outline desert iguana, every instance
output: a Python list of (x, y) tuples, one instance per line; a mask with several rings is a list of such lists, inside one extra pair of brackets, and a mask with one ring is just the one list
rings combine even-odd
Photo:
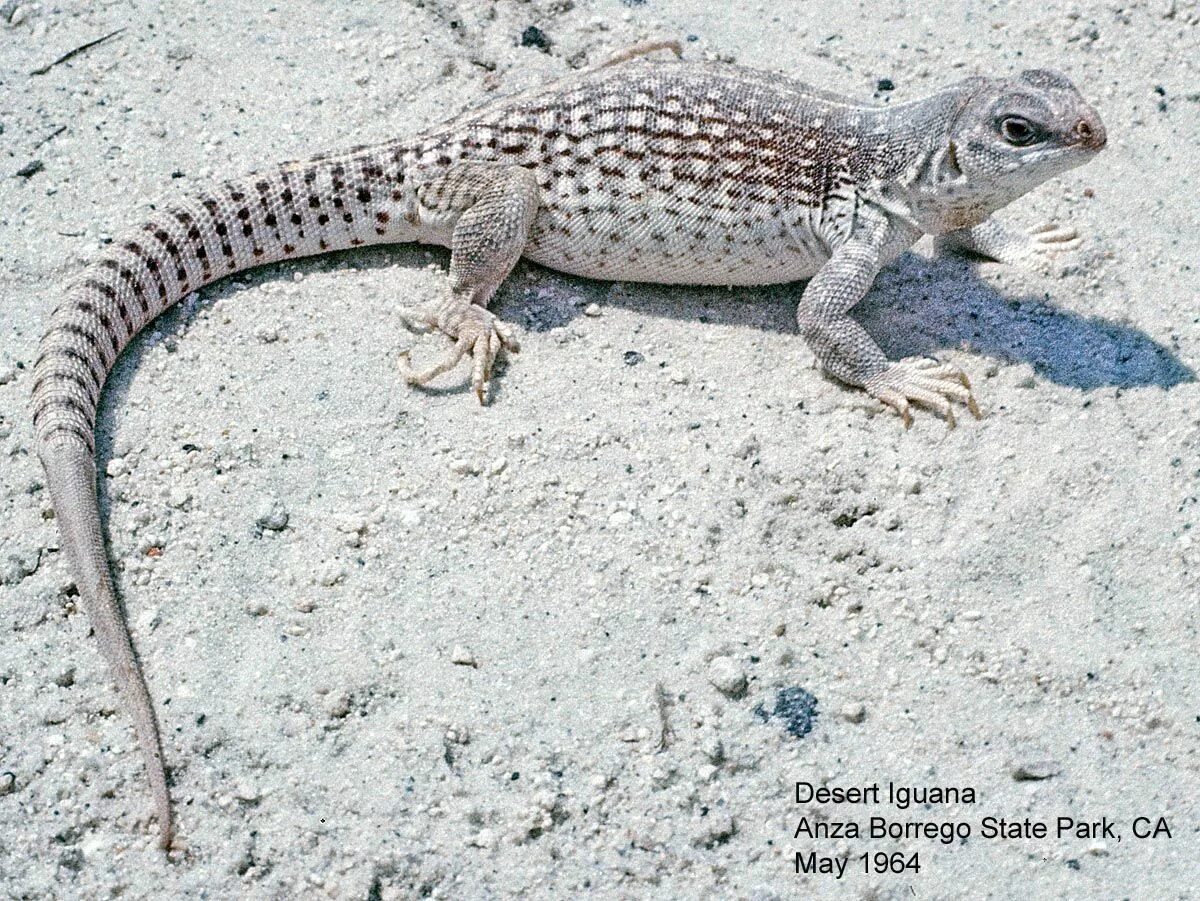
[(988, 216), (1044, 181), (1089, 159), (1105, 146), (1105, 126), (1067, 78), (1049, 70), (1030, 70), (1010, 78), (972, 77), (911, 103), (867, 106), (779, 76), (723, 64), (645, 60), (636, 54), (470, 111), (420, 135), (285, 164), (170, 200), (105, 248), (66, 290), (50, 317), (34, 370), (32, 410), (37, 444), (66, 553), (101, 647), (130, 708), (152, 785), (163, 846), (171, 843), (171, 808), (156, 718), (110, 576), (98, 511), (93, 432), (98, 399), (114, 361), (139, 331), (185, 295), (224, 276), (273, 262), (369, 244), (418, 241), (450, 247), (449, 292), (412, 317), (455, 342), (442, 362), (418, 373), (401, 361), (408, 382), (421, 385), (471, 357), (473, 390), (483, 401), (496, 355), (518, 349), (513, 330), (488, 311), (488, 302), (521, 256), (566, 273), (599, 279), (714, 285), (754, 285), (809, 280), (798, 303), (799, 330), (827, 373), (864, 390), (909, 419), (909, 403), (927, 406), (952, 421), (952, 400), (978, 412), (966, 377), (957, 367), (927, 359), (889, 362), (875, 340), (847, 314), (865, 296), (879, 270), (927, 233), (1007, 263), (1079, 244), (1073, 230), (1050, 227), (1018, 237)]

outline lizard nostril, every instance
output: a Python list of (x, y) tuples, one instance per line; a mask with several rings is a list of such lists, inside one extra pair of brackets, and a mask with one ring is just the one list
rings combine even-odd
[(1093, 120), (1089, 118), (1081, 118), (1074, 129), (1078, 141), (1086, 147), (1097, 151), (1103, 148), (1106, 142), (1106, 136), (1103, 126), (1099, 124), (1098, 120)]

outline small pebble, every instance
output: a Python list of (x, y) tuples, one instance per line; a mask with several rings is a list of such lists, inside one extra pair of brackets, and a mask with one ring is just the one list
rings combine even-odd
[(720, 656), (715, 658), (710, 662), (708, 670), (708, 678), (711, 684), (726, 696), (736, 696), (744, 692), (747, 686), (747, 677), (742, 667), (732, 658), (728, 656)]
[(478, 665), (475, 657), (471, 651), (465, 647), (460, 645), (456, 645), (452, 648), (450, 658), (453, 664), (474, 667)]
[(276, 499), (267, 499), (260, 504), (256, 513), (255, 523), (259, 529), (269, 531), (281, 531), (288, 525), (289, 515), (282, 502)]
[(496, 836), (493, 830), (486, 828), (481, 830), (474, 836), (470, 839), (470, 844), (477, 847), (487, 849), (493, 848), (496, 844)]
[(335, 561), (330, 561), (322, 566), (318, 576), (318, 580), (320, 584), (326, 587), (330, 587), (343, 580), (346, 576), (346, 571), (344, 567)]
[(536, 26), (530, 25), (522, 33), (520, 41), (522, 47), (534, 47), (543, 52), (548, 54), (551, 43), (543, 31)]
[(261, 791), (254, 785), (246, 780), (238, 783), (234, 791), (234, 797), (241, 801), (248, 803), (252, 803), (261, 799), (262, 795)]
[(349, 714), (351, 707), (351, 700), (349, 694), (345, 692), (339, 692), (329, 697), (326, 702), (326, 710), (330, 717), (339, 719), (344, 718)]
[(593, 302), (587, 305), (583, 311), (585, 316), (596, 318), (602, 316), (602, 309), (598, 304)]
[(631, 512), (624, 510), (618, 510), (611, 514), (608, 519), (608, 525), (612, 528), (622, 528), (632, 523), (634, 518)]
[(482, 470), (478, 464), (472, 461), (463, 459), (451, 460), (449, 464), (450, 471), (460, 475), (479, 475)]
[(842, 707), (840, 711), (840, 716), (846, 721), (850, 723), (857, 724), (862, 723), (865, 719), (866, 713), (865, 706), (861, 703), (849, 703)]

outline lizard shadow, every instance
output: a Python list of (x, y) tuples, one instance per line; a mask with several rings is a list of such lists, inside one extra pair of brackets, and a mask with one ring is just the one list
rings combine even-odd
[(961, 348), (1008, 363), (1028, 363), (1038, 376), (1065, 386), (1087, 391), (1106, 387), (1127, 388), (1156, 386), (1165, 389), (1196, 380), (1196, 373), (1179, 359), (1176, 348), (1163, 344), (1134, 326), (1066, 309), (1052, 302), (1053, 291), (1015, 294), (998, 289), (981, 278), (978, 260), (946, 253), (929, 259), (908, 253), (880, 275), (876, 289), (859, 308), (859, 321), (877, 337), (891, 358), (929, 354), (943, 348)]
[[(1157, 386), (1165, 389), (1196, 380), (1196, 373), (1180, 360), (1175, 349), (1161, 343), (1135, 327), (1054, 306), (1050, 294), (1005, 294), (980, 278), (977, 262), (956, 254), (929, 259), (908, 252), (881, 273), (870, 293), (851, 313), (879, 343), (890, 359), (930, 355), (948, 348), (963, 349), (1011, 364), (1028, 363), (1041, 378), (1085, 391), (1108, 387), (1127, 388)], [(618, 306), (665, 317), (777, 331), (797, 332), (794, 311), (804, 283), (763, 287), (703, 288), (624, 283), (599, 283), (548, 272), (546, 277), (562, 286), (561, 294), (583, 294), (569, 309), (554, 306), (513, 312), (525, 327), (537, 331), (561, 325), (588, 302)]]
[[(890, 359), (931, 355), (942, 349), (961, 348), (1009, 363), (1028, 363), (1039, 376), (1062, 385), (1083, 390), (1156, 386), (1166, 389), (1196, 380), (1196, 374), (1178, 358), (1176, 351), (1134, 327), (1053, 306), (1049, 294), (1012, 296), (981, 280), (977, 264), (964, 256), (944, 254), (930, 259), (909, 252), (883, 270), (867, 297), (851, 314), (874, 336)], [(730, 288), (662, 285), (630, 282), (603, 282), (567, 275), (523, 261), (501, 287), (491, 308), (530, 332), (546, 332), (566, 326), (592, 304), (619, 307), (668, 318), (771, 331), (796, 333), (795, 308), (804, 283)], [(416, 245), (381, 245), (264, 267), (239, 276), (241, 284), (230, 282), (206, 288), (198, 300), (167, 311), (152, 329), (170, 341), (186, 333), (194, 318), (218, 300), (251, 286), (280, 279), (285, 271), (338, 267), (340, 261), (353, 259), (354, 269), (421, 268), (433, 260), (445, 270), (450, 255), (444, 248)], [(144, 335), (137, 338), (119, 360), (104, 391), (97, 422), (97, 448), (101, 467), (110, 457), (114, 410), (122, 409), (131, 376), (148, 346)], [(457, 394), (472, 390), (468, 379), (450, 385), (421, 387), (420, 392), (432, 395)], [(500, 359), (492, 385), (493, 401), (503, 393), (504, 357)]]

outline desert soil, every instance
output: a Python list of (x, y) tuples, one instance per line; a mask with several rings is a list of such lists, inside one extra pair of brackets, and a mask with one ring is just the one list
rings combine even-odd
[[(0, 895), (15, 898), (559, 898), (1187, 898), (1200, 882), (1200, 658), (1197, 654), (1200, 310), (1200, 10), (1184, 0), (725, 4), (693, 0), (289, 3), (8, 1), (0, 17)], [(444, 291), (445, 251), (418, 247), (381, 248), (269, 267), (210, 287), (152, 326), (122, 358), (105, 394), (98, 439), (111, 557), (163, 727), (180, 829), (175, 852), (158, 853), (142, 762), (61, 555), (26, 410), (37, 340), (59, 285), (158, 196), (284, 159), (415, 132), (471, 104), (587, 66), (640, 39), (679, 37), (687, 55), (773, 70), (869, 101), (899, 103), (964, 76), (1050, 65), (1067, 73), (1102, 113), (1110, 145), (1094, 162), (1047, 184), (999, 215), (1018, 226), (1067, 222), (1087, 236), (1081, 251), (1034, 272), (935, 253), (926, 240), (882, 275), (859, 317), (892, 356), (934, 354), (964, 367), (987, 414), (953, 429), (925, 414), (907, 431), (879, 405), (820, 376), (793, 322), (799, 287), (721, 290), (595, 283), (521, 264), (494, 304), (523, 340), (481, 409), (458, 372), (424, 393), (403, 386), (395, 362), (404, 347), (429, 360), (443, 345), (405, 331), (399, 310)], [(976, 800), (908, 807), (796, 803), (795, 782), (972, 789)], [(799, 822), (969, 823), (969, 840), (794, 838)], [(986, 816), (1049, 822), (1048, 838), (984, 839)], [(859, 854), (917, 851), (920, 873), (863, 874)], [(844, 878), (794, 873), (797, 851), (852, 862)], [(1114, 837), (1052, 834), (1059, 816), (1115, 823)], [(1136, 817), (1166, 818), (1172, 838), (1136, 839)], [(118, 28), (124, 31), (37, 76), (29, 73)]]

